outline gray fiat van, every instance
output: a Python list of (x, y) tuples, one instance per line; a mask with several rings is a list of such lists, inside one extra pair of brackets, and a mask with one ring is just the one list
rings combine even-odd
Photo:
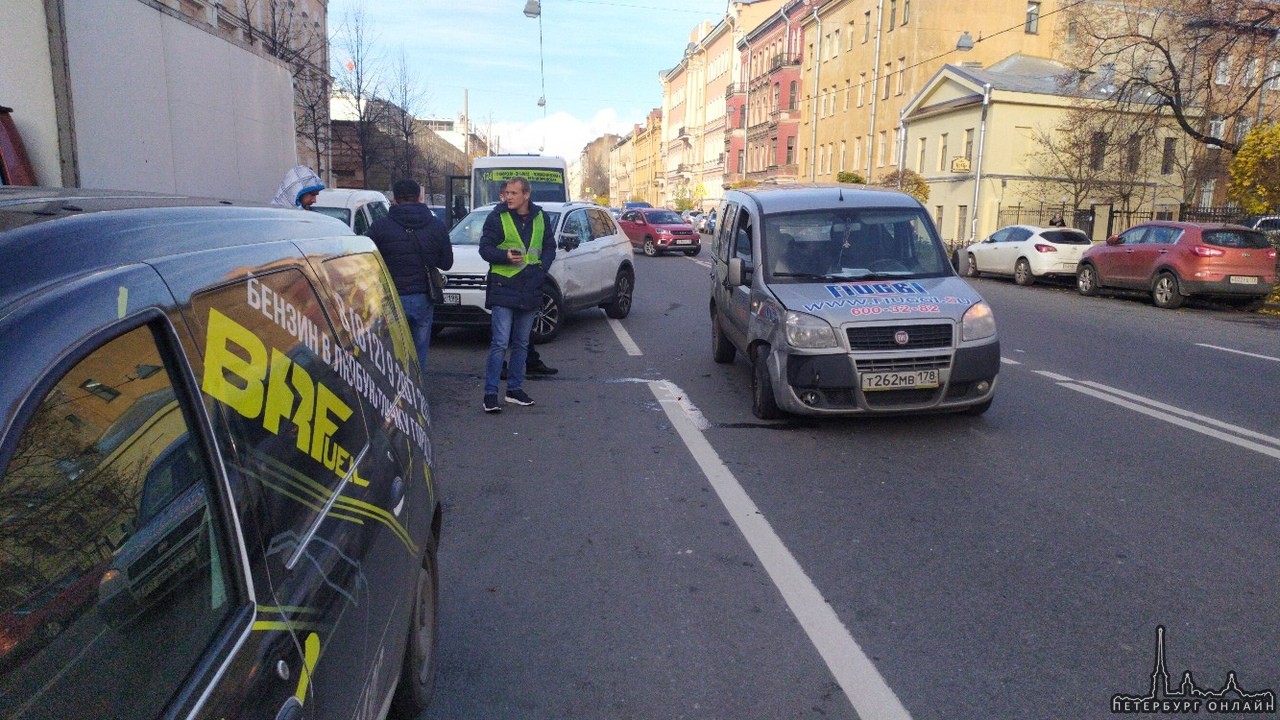
[(413, 344), (393, 284), (372, 242), (323, 214), (156, 195), (0, 187), (0, 433), (0, 718), (381, 718), (394, 708), (411, 717), (424, 710), (432, 689), (437, 620), (436, 553), (442, 517), (433, 466), (431, 418)]
[(981, 414), (991, 406), (1000, 364), (999, 344), (992, 309), (953, 269), (924, 206), (907, 194), (862, 186), (795, 184), (728, 191), (719, 208), (719, 222), (712, 240), (713, 271), (710, 300), (713, 360), (730, 364), (739, 352), (751, 362), (751, 402), (754, 415), (766, 420), (787, 413), (816, 416), (867, 413), (890, 414), (947, 411)]

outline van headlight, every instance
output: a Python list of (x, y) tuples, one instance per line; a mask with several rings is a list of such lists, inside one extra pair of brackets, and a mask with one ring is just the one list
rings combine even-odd
[(994, 336), (997, 332), (993, 313), (989, 305), (984, 302), (978, 302), (969, 308), (965, 313), (962, 320), (962, 341), (972, 341)]
[(798, 312), (788, 311), (785, 320), (786, 340), (791, 347), (812, 349), (838, 347), (834, 331), (830, 324), (823, 320), (814, 316)]

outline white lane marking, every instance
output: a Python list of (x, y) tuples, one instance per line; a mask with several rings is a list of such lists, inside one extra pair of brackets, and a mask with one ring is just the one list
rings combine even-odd
[(1204, 424), (1218, 427), (1242, 436), (1251, 438), (1280, 446), (1280, 439), (1209, 417), (1179, 408), (1099, 383), (1091, 381), (1081, 381), (1082, 384), (1137, 402), (1145, 404), (1157, 409), (1194, 420)]
[(656, 381), (650, 383), (650, 389), (661, 404), (669, 419), (736, 524), (858, 714), (864, 720), (910, 720), (910, 715), (836, 614), (704, 436), (686, 414), (686, 402), (671, 393), (679, 388), (668, 382)]
[(1280, 357), (1275, 357), (1259, 354), (1219, 346), (1203, 343), (1196, 343), (1197, 346), (1246, 356), (1256, 358), (1272, 361), (1280, 362)]
[[(1092, 383), (1086, 385), (1069, 382), (1062, 382), (1061, 386), (1137, 412), (1162, 421), (1176, 425), (1280, 460), (1280, 448), (1269, 447), (1228, 433), (1217, 430), (1187, 419), (1124, 399), (1114, 394), (1091, 387)], [(1257, 434), (1219, 421), (1212, 421), (1217, 425), (1231, 428), (1235, 432), (1253, 435)], [(1269, 442), (1280, 444), (1276, 439), (1263, 436)], [(1185, 411), (1177, 411), (1182, 415), (1195, 416)], [(1145, 400), (1144, 401), (1158, 406), (1160, 404)]]
[[(700, 431), (705, 431), (711, 427), (710, 423), (682, 389), (670, 381), (662, 380), (657, 382), (679, 406), (691, 423)], [(656, 381), (648, 381), (651, 385)]]
[(612, 318), (608, 318), (608, 324), (623, 347), (629, 356), (641, 356), (644, 354), (622, 325), (620, 321)]
[(1020, 365), (1023, 363), (1001, 356), (1000, 361), (1002, 364), (1013, 365)]
[(1037, 370), (1032, 372), (1058, 382), (1073, 382), (1072, 378), (1047, 371), (1041, 371)]

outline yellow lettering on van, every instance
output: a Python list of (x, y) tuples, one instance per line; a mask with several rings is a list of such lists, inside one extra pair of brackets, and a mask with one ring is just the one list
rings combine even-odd
[(352, 413), (352, 409), (322, 383), (318, 383), (310, 455), (330, 469), (336, 470), (334, 454), (326, 449), (332, 441), (332, 435), (338, 430), (338, 426), (332, 419), (335, 415), (339, 421), (346, 421)]
[[(250, 331), (215, 309), (210, 309), (207, 330), (205, 365), (202, 383), (203, 391), (234, 409), (246, 418), (257, 418), (263, 403), (263, 381), (266, 377), (268, 356), (266, 346)], [(232, 382), (232, 376), (238, 380), (239, 384)]]

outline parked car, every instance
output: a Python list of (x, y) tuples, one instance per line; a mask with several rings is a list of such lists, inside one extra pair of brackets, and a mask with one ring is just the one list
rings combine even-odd
[(964, 273), (970, 277), (977, 277), (982, 273), (1012, 275), (1016, 284), (1025, 286), (1033, 284), (1037, 278), (1070, 276), (1074, 278), (1080, 256), (1093, 244), (1084, 232), (1071, 228), (1016, 225), (1002, 228), (983, 240), (965, 248), (967, 263)]
[(1077, 274), (1077, 288), (1081, 295), (1091, 296), (1108, 289), (1123, 289), (1149, 292), (1156, 306), (1169, 309), (1180, 307), (1188, 296), (1206, 296), (1220, 298), (1248, 310), (1260, 308), (1276, 283), (1276, 251), (1261, 232), (1235, 225), (1155, 221), (1134, 227), (1087, 250), (1081, 258)]
[(366, 235), (369, 228), (374, 221), (388, 214), (390, 205), (386, 196), (382, 192), (367, 190), (337, 189), (326, 189), (319, 192), (316, 203), (312, 206), (311, 210), (333, 217), (345, 223), (358, 235)]
[(702, 210), (694, 209), (681, 211), (680, 215), (682, 219), (696, 230), (697, 228), (697, 223), (703, 214)]
[(1248, 226), (1252, 229), (1262, 232), (1267, 238), (1274, 248), (1280, 249), (1280, 216), (1265, 216), (1254, 219)]
[(406, 718), (422, 715), (432, 692), (437, 630), (436, 551), (443, 516), (434, 471), (431, 418), (410, 332), (400, 312), (391, 278), (374, 244), (335, 219), (311, 212), (133, 192), (4, 187), (0, 189), (0, 264), (23, 269), (0, 280), (0, 333), (4, 379), (0, 386), (0, 526), (8, 551), (0, 591), (0, 717), (85, 718), (383, 718), (391, 707)]
[(645, 255), (652, 257), (666, 251), (680, 251), (689, 256), (697, 256), (701, 250), (701, 239), (699, 234), (673, 210), (655, 208), (630, 209), (623, 213), (619, 221), (620, 225), (633, 246), (642, 248)]
[[(558, 335), (568, 314), (585, 308), (602, 307), (609, 318), (626, 318), (632, 308), (635, 274), (631, 245), (605, 208), (585, 202), (555, 203), (540, 203), (550, 225), (543, 242), (557, 242), (557, 254), (548, 272), (548, 283), (544, 286), (542, 308), (534, 322), (531, 338), (536, 343), (549, 342)], [(479, 256), (479, 244), (484, 222), (495, 206), (489, 204), (470, 213), (449, 232), (454, 251), (454, 265), (446, 274), (445, 303), (434, 308), (433, 331), (449, 327), (490, 327), (490, 313), (485, 307), (486, 281), (489, 264)]]
[(875, 188), (799, 184), (728, 191), (720, 207), (721, 224), (712, 241), (713, 270), (710, 291), (711, 349), (714, 361), (728, 364), (741, 352), (751, 363), (751, 404), (754, 415), (765, 420), (789, 413), (819, 416), (949, 411), (978, 415), (990, 408), (1000, 367), (999, 343), (992, 309), (954, 270), (925, 208), (908, 194)]

